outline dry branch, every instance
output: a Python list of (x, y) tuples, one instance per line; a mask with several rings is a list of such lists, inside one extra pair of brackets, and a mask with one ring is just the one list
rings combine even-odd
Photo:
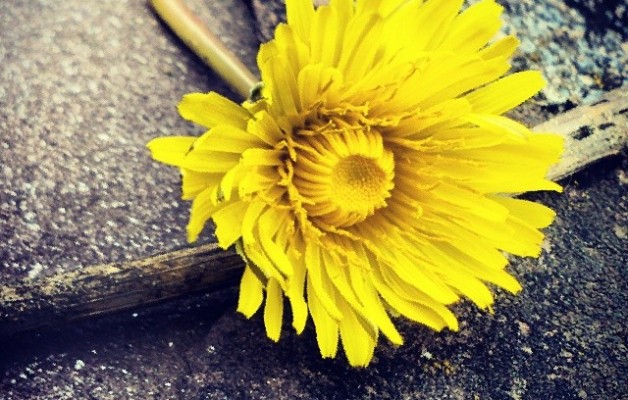
[(192, 293), (221, 288), (235, 284), (242, 273), (243, 265), (240, 257), (233, 251), (225, 251), (212, 244), (171, 252), (127, 263), (111, 264), (92, 266), (73, 271), (44, 278), (36, 281), (27, 279), (15, 285), (0, 287), (0, 337), (23, 331), (142, 306)]
[[(202, 292), (235, 284), (241, 274), (243, 263), (234, 251), (223, 251), (212, 244), (150, 257), (133, 262), (95, 266), (37, 280), (25, 280), (14, 285), (0, 288), (0, 336), (31, 329), (132, 308), (182, 296), (195, 292)], [(594, 105), (578, 107), (536, 127), (534, 131), (550, 131), (559, 133), (566, 138), (566, 151), (562, 160), (550, 173), (552, 179), (560, 179), (603, 157), (620, 152), (628, 140), (628, 90), (622, 88), (611, 92)]]
[(153, 9), (186, 45), (217, 73), (238, 93), (245, 99), (249, 96), (251, 90), (258, 81), (257, 77), (242, 63), (240, 59), (221, 42), (216, 36), (186, 5), (183, 0), (150, 0)]
[(626, 144), (628, 140), (628, 87), (622, 87), (609, 92), (594, 104), (577, 107), (533, 128), (536, 132), (555, 132), (561, 134), (565, 140), (565, 151), (560, 160), (549, 172), (549, 177), (553, 180), (559, 180), (580, 170), (595, 161), (610, 155), (618, 154)]

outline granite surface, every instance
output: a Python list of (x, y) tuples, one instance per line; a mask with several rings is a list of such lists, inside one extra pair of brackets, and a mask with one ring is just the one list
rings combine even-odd
[[(185, 246), (185, 227), (188, 216), (188, 205), (179, 200), (180, 184), (177, 172), (151, 161), (145, 145), (151, 138), (171, 134), (196, 134), (200, 130), (178, 117), (175, 107), (182, 95), (189, 92), (214, 90), (234, 98), (234, 94), (174, 36), (159, 21), (146, 2), (134, 0), (105, 2), (31, 0), (19, 2), (0, 2), (0, 11), (0, 163), (0, 281), (51, 274), (82, 266), (127, 260)], [(218, 2), (192, 2), (210, 27), (253, 68), (257, 46), (247, 6), (238, 0)], [(239, 15), (245, 18), (226, 20), (224, 15)]]
[[(286, 328), (278, 345), (265, 338), (261, 317), (248, 321), (235, 313), (236, 290), (227, 290), (42, 332), (0, 339), (0, 399), (328, 399), (625, 399), (628, 386), (627, 276), (628, 164), (626, 153), (599, 163), (563, 182), (566, 193), (533, 195), (557, 210), (558, 220), (548, 231), (544, 254), (537, 260), (515, 260), (511, 268), (526, 288), (517, 298), (499, 292), (494, 316), (480, 312), (467, 303), (459, 304), (460, 333), (438, 333), (400, 322), (407, 344), (398, 349), (383, 343), (372, 366), (365, 370), (350, 369), (344, 359), (320, 360), (311, 326), (299, 337)], [(185, 92), (215, 90), (236, 100), (236, 96), (159, 22), (145, 1), (21, 0), (0, 3), (0, 283), (55, 274), (100, 263), (128, 260), (186, 246), (184, 231), (189, 205), (179, 199), (179, 178), (175, 170), (151, 161), (144, 144), (153, 137), (169, 134), (193, 134), (200, 131), (178, 117), (174, 106)], [(506, 31), (516, 31), (523, 45), (515, 60), (515, 69), (541, 68), (549, 81), (548, 88), (516, 114), (531, 125), (626, 83), (626, 38), (624, 2), (507, 0)], [(258, 42), (279, 19), (276, 1), (201, 0), (189, 2), (211, 28), (252, 67)], [(202, 240), (213, 240), (209, 229)]]

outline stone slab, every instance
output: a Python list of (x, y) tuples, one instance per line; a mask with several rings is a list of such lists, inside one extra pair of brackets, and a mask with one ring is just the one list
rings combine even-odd
[[(397, 349), (385, 344), (378, 348), (372, 366), (364, 370), (350, 369), (342, 356), (335, 360), (320, 360), (311, 326), (299, 337), (286, 327), (278, 345), (265, 338), (261, 317), (248, 321), (235, 313), (236, 289), (229, 290), (41, 332), (28, 333), (0, 342), (0, 399), (413, 399), (624, 399), (628, 373), (627, 330), (628, 278), (626, 274), (628, 161), (625, 153), (599, 163), (563, 182), (566, 193), (533, 195), (558, 211), (558, 220), (549, 230), (545, 252), (538, 260), (515, 260), (511, 268), (526, 288), (517, 298), (499, 292), (494, 316), (478, 311), (466, 303), (458, 305), (462, 331), (436, 333), (400, 322), (406, 345)], [(193, 134), (199, 131), (178, 117), (174, 106), (185, 92), (215, 90), (236, 97), (159, 22), (144, 1), (0, 1), (0, 282), (6, 284), (17, 279), (60, 273), (93, 264), (125, 260), (183, 247), (188, 204), (179, 200), (177, 172), (150, 160), (144, 144), (153, 137), (169, 134)], [(522, 49), (515, 61), (515, 69), (540, 66), (548, 79), (549, 88), (516, 114), (531, 125), (625, 83), (626, 33), (616, 22), (626, 9), (599, 10), (601, 2), (506, 0), (507, 23), (522, 39)], [(190, 3), (212, 28), (252, 67), (259, 36), (268, 31), (269, 18), (259, 18), (260, 6), (277, 7), (274, 3), (198, 0)], [(588, 20), (587, 7), (596, 7), (604, 16), (599, 24)], [(210, 229), (202, 240), (212, 240)], [(282, 19), (275, 14), (272, 24)]]

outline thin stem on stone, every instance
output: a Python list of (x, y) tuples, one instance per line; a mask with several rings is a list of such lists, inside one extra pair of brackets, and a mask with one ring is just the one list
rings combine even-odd
[(181, 0), (149, 0), (156, 12), (181, 40), (245, 99), (249, 96), (250, 91), (258, 81), (254, 74), (229, 50)]

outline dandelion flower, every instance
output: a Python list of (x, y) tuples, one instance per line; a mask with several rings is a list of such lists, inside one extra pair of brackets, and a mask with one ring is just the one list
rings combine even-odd
[(155, 160), (180, 168), (184, 199), (192, 200), (187, 240), (195, 241), (208, 220), (213, 220), (218, 243), (225, 249), (235, 244), (246, 264), (240, 287), (238, 310), (249, 318), (262, 307), (267, 336), (276, 342), (280, 336), (286, 297), (291, 310), (293, 328), (300, 334), (311, 316), (322, 357), (335, 357), (340, 342), (351, 366), (366, 366), (371, 361), (380, 332), (395, 346), (403, 341), (390, 316), (404, 317), (435, 330), (458, 330), (457, 319), (448, 307), (465, 296), (482, 309), (489, 309), (494, 300), (487, 283), (516, 294), (522, 287), (506, 270), (507, 254), (538, 257), (544, 228), (552, 222), (555, 212), (542, 205), (512, 197), (508, 194), (540, 190), (560, 190), (560, 186), (545, 179), (549, 167), (557, 161), (562, 148), (560, 136), (535, 132), (502, 115), (538, 92), (545, 83), (538, 72), (528, 71), (507, 75), (509, 59), (519, 43), (512, 35), (490, 42), (499, 29), (502, 7), (491, 0), (481, 1), (460, 12), (462, 0), (331, 0), (328, 6), (313, 7), (311, 0), (287, 0), (287, 23), (277, 26), (274, 40), (262, 45), (257, 56), (263, 83), (262, 98), (239, 105), (215, 93), (185, 95), (178, 107), (182, 117), (209, 129), (201, 137), (161, 137), (148, 144)]

